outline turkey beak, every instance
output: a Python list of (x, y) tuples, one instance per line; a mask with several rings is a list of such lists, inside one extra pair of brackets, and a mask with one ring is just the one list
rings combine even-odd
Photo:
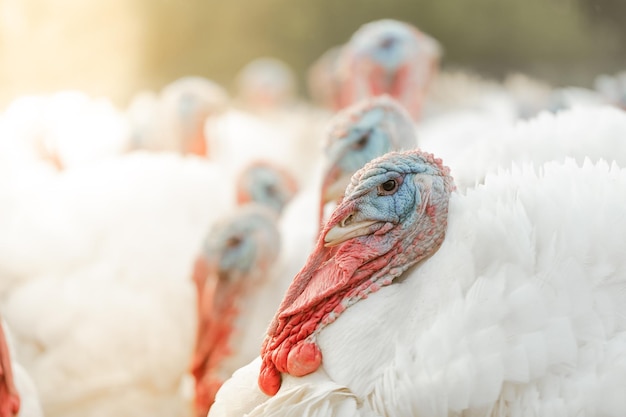
[(348, 215), (327, 231), (324, 237), (325, 247), (332, 247), (344, 242), (355, 237), (367, 235), (372, 233), (376, 230), (372, 226), (380, 222), (375, 220), (363, 221), (354, 221), (355, 213), (353, 212)]

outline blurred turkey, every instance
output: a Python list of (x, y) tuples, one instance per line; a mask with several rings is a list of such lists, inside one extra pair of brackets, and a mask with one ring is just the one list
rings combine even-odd
[(449, 170), (430, 155), (416, 150), (389, 154), (375, 160), (355, 174), (343, 200), (330, 219), (305, 267), (296, 275), (268, 331), (260, 358), (237, 371), (219, 392), (209, 416), (299, 415), (304, 416), (446, 416), (450, 415), (533, 416), (575, 415), (620, 416), (626, 414), (626, 400), (620, 392), (626, 381), (626, 263), (623, 259), (626, 199), (626, 170), (603, 163), (552, 162), (539, 169), (527, 166), (487, 177), (485, 184), (463, 194), (454, 192)]
[(2, 277), (2, 313), (14, 332), (22, 363), (35, 380), (47, 416), (158, 416), (187, 415), (190, 410), (189, 398), (185, 397), (184, 381), (193, 347), (196, 318), (194, 287), (189, 278), (197, 250), (209, 225), (233, 208), (235, 203), (234, 180), (226, 178), (221, 169), (204, 159), (165, 153), (135, 152), (85, 167), (77, 167), (38, 182), (14, 181), (0, 188), (3, 214), (0, 218), (0, 273)]
[(215, 393), (221, 384), (231, 373), (257, 356), (264, 332), (293, 276), (301, 267), (314, 243), (316, 228), (315, 205), (309, 202), (318, 195), (306, 189), (296, 192), (294, 180), (286, 170), (276, 165), (261, 161), (250, 165), (241, 175), (237, 184), (238, 204), (242, 207), (218, 222), (208, 231), (200, 254), (195, 263), (194, 279), (198, 295), (198, 325), (195, 354), (191, 369), (196, 381), (196, 415), (205, 415), (213, 401)]
[(198, 76), (184, 76), (165, 86), (158, 95), (146, 91), (138, 93), (133, 99), (126, 111), (131, 122), (133, 143), (136, 148), (154, 151), (171, 151), (186, 155), (211, 156), (210, 139), (206, 137), (206, 123), (219, 116), (228, 109), (229, 97), (225, 89), (211, 80)]
[(285, 259), (279, 259), (281, 245), (276, 213), (270, 209), (256, 204), (248, 204), (216, 223), (207, 234), (201, 253), (196, 261), (193, 277), (198, 295), (198, 327), (196, 335), (196, 345), (191, 368), (195, 381), (195, 397), (196, 415), (205, 417), (221, 384), (233, 371), (244, 365), (257, 356), (264, 332), (288, 284), (280, 279)]
[(0, 319), (0, 416), (5, 417), (38, 417), (43, 416), (36, 388), (28, 374), (16, 360), (15, 350), (12, 344), (9, 329), (4, 320)]
[(262, 57), (254, 60), (245, 65), (239, 72), (236, 79), (237, 89), (237, 102), (241, 108), (252, 113), (271, 113), (294, 105), (296, 85), (296, 77), (291, 68), (284, 62), (278, 59), (270, 57)]
[(388, 94), (404, 105), (415, 121), (420, 119), (425, 98), (428, 91), (438, 70), (441, 48), (436, 40), (407, 23), (389, 19), (384, 19), (365, 24), (356, 31), (341, 52), (338, 63), (342, 90), (340, 94), (341, 108), (345, 107), (365, 98)]

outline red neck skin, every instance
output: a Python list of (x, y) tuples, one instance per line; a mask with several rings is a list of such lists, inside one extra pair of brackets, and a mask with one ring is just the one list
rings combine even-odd
[(421, 117), (422, 107), (425, 95), (425, 86), (419, 84), (419, 77), (431, 76), (430, 71), (426, 74), (419, 74), (415, 64), (407, 63), (399, 67), (392, 73), (387, 73), (385, 69), (379, 66), (365, 66), (361, 68), (355, 68), (353, 74), (357, 74), (345, 84), (341, 96), (341, 108), (347, 107), (363, 99), (370, 97), (376, 97), (388, 94), (403, 105), (411, 115), (414, 121), (418, 121)]
[(303, 268), (295, 277), (269, 329), (261, 350), (262, 363), (258, 382), (262, 391), (268, 395), (276, 395), (281, 385), (281, 373), (288, 373), (294, 376), (303, 376), (313, 372), (322, 364), (322, 354), (315, 341), (317, 333), (324, 327), (332, 322), (348, 307), (384, 286), (388, 285), (408, 268), (436, 251), (444, 239), (447, 214), (447, 203), (440, 210), (427, 201), (419, 210), (424, 213), (422, 224), (408, 232), (399, 225), (388, 223), (375, 226), (370, 235), (353, 238), (336, 247), (328, 248), (324, 246), (324, 237), (328, 231), (354, 210), (354, 204), (344, 204), (334, 212), (320, 236), (316, 247)]
[(196, 155), (202, 157), (209, 157), (209, 152), (207, 142), (204, 130), (204, 123), (199, 123), (194, 133), (194, 135), (190, 140), (185, 151), (190, 154)]
[(238, 314), (235, 304), (237, 291), (221, 291), (217, 288), (219, 279), (214, 267), (210, 266), (203, 258), (198, 258), (195, 263), (193, 278), (197, 291), (198, 324), (195, 349), (190, 369), (195, 381), (195, 408), (197, 416), (205, 417), (214, 401), (215, 395), (224, 381), (216, 374), (221, 362), (231, 354), (228, 342), (234, 330), (233, 324)]
[(0, 417), (16, 417), (20, 408), (20, 398), (14, 383), (10, 356), (6, 339), (1, 324), (0, 327)]

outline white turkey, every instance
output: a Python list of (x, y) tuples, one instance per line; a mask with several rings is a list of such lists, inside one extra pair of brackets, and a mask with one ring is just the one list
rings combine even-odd
[(206, 123), (219, 116), (228, 109), (230, 97), (222, 86), (206, 78), (199, 76), (184, 76), (166, 85), (157, 95), (148, 91), (138, 93), (131, 102), (127, 110), (127, 115), (131, 123), (133, 144), (136, 149), (176, 152), (185, 155), (209, 156), (212, 151), (210, 147), (210, 138), (206, 137)]
[(410, 24), (390, 19), (384, 19), (365, 24), (357, 30), (343, 48), (338, 60), (341, 87), (340, 100), (342, 108), (366, 98), (387, 94), (392, 96), (406, 107), (414, 120), (418, 120), (421, 116), (425, 98), (438, 71), (441, 48), (437, 41)]
[(254, 204), (247, 204), (214, 224), (207, 234), (200, 253), (195, 262), (193, 278), (197, 293), (198, 323), (191, 372), (195, 380), (195, 411), (198, 416), (206, 415), (222, 382), (236, 370), (257, 356), (265, 329), (289, 282), (279, 279), (288, 272), (284, 271), (285, 260), (281, 256), (281, 243), (276, 213), (269, 208)]
[(284, 62), (276, 58), (268, 57), (261, 57), (253, 60), (245, 65), (238, 73), (236, 78), (238, 106), (251, 113), (264, 114), (270, 113), (288, 108), (295, 104), (296, 77), (292, 69)]
[(198, 325), (196, 335), (196, 346), (190, 370), (195, 380), (195, 407), (197, 415), (206, 415), (218, 388), (234, 371), (258, 355), (264, 332), (294, 274), (304, 264), (307, 254), (314, 243), (316, 228), (316, 213), (311, 210), (309, 190), (296, 193), (293, 178), (286, 170), (267, 162), (259, 162), (250, 165), (242, 174), (237, 186), (239, 208), (213, 224), (206, 236), (195, 262), (193, 279), (197, 290)]
[(487, 177), (485, 184), (463, 194), (453, 191), (453, 180), (441, 161), (419, 150), (378, 157), (356, 173), (341, 204), (334, 211), (305, 267), (295, 277), (270, 327), (259, 358), (240, 370), (221, 388), (209, 416), (299, 415), (304, 416), (447, 416), (452, 415), (531, 416), (623, 416), (626, 410), (622, 388), (626, 382), (626, 264), (624, 256), (626, 170), (603, 163), (548, 163), (540, 170), (525, 167)]

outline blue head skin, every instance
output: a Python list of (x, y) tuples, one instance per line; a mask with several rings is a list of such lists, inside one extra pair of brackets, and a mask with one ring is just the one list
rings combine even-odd
[(288, 202), (294, 197), (298, 190), (296, 179), (287, 170), (267, 162), (259, 161), (251, 164), (241, 172), (237, 182), (237, 203), (240, 205), (252, 202), (265, 206), (280, 214)]
[(217, 84), (207, 79), (200, 77), (183, 77), (166, 86), (161, 93), (161, 101), (164, 108), (164, 115), (168, 128), (165, 133), (176, 136), (179, 149), (182, 153), (194, 153), (206, 156), (207, 151), (203, 147), (203, 143), (206, 147), (204, 132), (204, 128), (207, 118), (219, 114), (226, 109), (228, 102), (228, 96), (225, 90)]
[(369, 161), (391, 151), (413, 149), (417, 147), (417, 140), (413, 123), (407, 112), (396, 102), (388, 96), (382, 96), (365, 100), (342, 111), (331, 121), (331, 128), (325, 148), (327, 166), (322, 184), (320, 217), (326, 203), (339, 201), (342, 197), (352, 175)]
[[(332, 225), (323, 237), (327, 246), (335, 246), (354, 237), (365, 236), (378, 242), (383, 235), (379, 232), (384, 228), (388, 233), (393, 229), (402, 233), (410, 229), (415, 229), (430, 235), (433, 230), (445, 228), (446, 222), (436, 220), (441, 215), (447, 216), (447, 207), (450, 194), (455, 188), (448, 168), (444, 167), (439, 159), (435, 159), (432, 155), (416, 150), (404, 152), (392, 152), (374, 160), (367, 164), (353, 176), (346, 190), (346, 196), (327, 224)], [(419, 239), (430, 239), (428, 236)], [(380, 242), (390, 240), (386, 238)]]
[(252, 286), (264, 279), (266, 274), (277, 258), (280, 250), (280, 237), (277, 227), (276, 215), (264, 207), (250, 204), (236, 210), (232, 215), (213, 226), (204, 243), (202, 255), (209, 265), (213, 265), (220, 282), (217, 287), (223, 286), (238, 285), (245, 283)]
[(350, 46), (356, 55), (366, 56), (375, 61), (381, 66), (387, 70), (392, 71), (396, 70), (412, 58), (419, 45), (415, 35), (415, 30), (407, 24), (389, 19), (385, 19), (364, 25), (354, 34), (350, 42)]

